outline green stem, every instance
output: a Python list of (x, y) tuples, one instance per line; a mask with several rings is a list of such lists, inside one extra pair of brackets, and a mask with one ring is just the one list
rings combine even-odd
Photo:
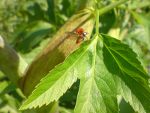
[(121, 0), (116, 2), (115, 2), (101, 9), (99, 9), (99, 15), (101, 15), (111, 10), (117, 6), (126, 2), (130, 0)]
[(100, 10), (96, 9), (96, 33), (98, 36), (99, 32), (99, 11)]

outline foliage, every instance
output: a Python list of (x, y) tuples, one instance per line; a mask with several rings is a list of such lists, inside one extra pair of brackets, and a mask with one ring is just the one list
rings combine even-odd
[[(4, 49), (5, 51), (1, 47), (1, 36), (0, 40), (0, 112), (5, 113), (59, 113), (112, 113), (150, 113), (150, 89), (149, 85), (150, 63), (150, 4), (149, 0), (135, 0), (133, 1), (123, 0), (46, 0), (0, 0), (0, 35), (4, 38), (7, 45)], [(88, 34), (86, 40), (81, 42), (82, 44), (77, 45), (73, 36), (69, 37), (74, 39), (68, 39), (67, 32), (72, 32), (79, 27), (83, 27)], [(17, 78), (17, 76), (11, 73), (12, 68), (6, 72), (2, 68), (6, 70), (12, 66), (10, 62), (16, 63), (17, 71), (22, 77)], [(8, 59), (2, 56), (10, 55), (6, 52), (11, 47), (10, 51), (16, 52), (16, 55), (8, 57)], [(17, 54), (20, 58), (26, 61), (20, 63), (17, 56), (17, 62), (13, 62), (12, 58), (14, 58)], [(29, 65), (27, 71), (20, 70), (20, 66), (27, 65)], [(28, 72), (32, 73), (31, 80), (36, 80), (29, 84), (30, 79)], [(24, 92), (28, 85), (32, 87), (28, 89), (28, 93)], [(15, 78), (17, 82), (15, 85), (12, 80)], [(35, 77), (38, 72), (41, 76)], [(97, 23), (94, 26), (93, 20)], [(31, 89), (36, 85), (35, 90)], [(11, 79), (12, 75), (16, 77)], [(49, 67), (46, 66), (52, 63)], [(39, 64), (35, 65), (37, 61)], [(24, 83), (28, 84), (26, 87)]]

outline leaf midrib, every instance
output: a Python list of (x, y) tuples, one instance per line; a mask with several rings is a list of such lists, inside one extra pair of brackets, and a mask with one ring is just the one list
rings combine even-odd
[[(94, 78), (93, 80), (94, 74), (95, 70), (94, 72), (95, 68), (96, 56), (96, 43), (94, 46), (94, 56), (93, 60), (94, 58), (92, 65), (92, 70), (93, 70), (91, 74), (93, 75), (89, 78), (91, 79), (90, 85), (91, 83), (88, 93), (88, 97), (82, 108), (85, 108), (84, 107), (88, 102), (90, 96), (91, 88), (92, 90), (92, 85)], [(98, 40), (98, 38), (94, 38), (96, 39), (92, 42), (94, 43), (95, 40)], [(80, 110), (82, 111), (84, 109)], [(86, 108), (86, 110), (87, 110), (87, 109)]]

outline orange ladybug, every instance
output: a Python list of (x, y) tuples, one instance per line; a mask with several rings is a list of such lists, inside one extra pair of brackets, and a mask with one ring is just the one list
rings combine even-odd
[(85, 32), (83, 28), (78, 28), (73, 32), (68, 32), (69, 34), (69, 38), (71, 36), (77, 38), (76, 40), (76, 44), (78, 44), (84, 40), (87, 34), (87, 32)]
[(78, 44), (85, 39), (85, 38), (87, 34), (87, 32), (85, 32), (83, 28), (79, 28), (75, 30), (75, 34), (79, 35), (78, 36), (77, 41), (76, 39), (76, 44)]

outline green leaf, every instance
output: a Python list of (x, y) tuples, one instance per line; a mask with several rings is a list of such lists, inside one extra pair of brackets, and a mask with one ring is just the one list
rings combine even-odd
[(29, 96), (29, 97), (21, 107), (20, 109), (32, 108), (35, 107), (39, 106), (40, 107), (45, 104), (49, 104), (49, 103), (59, 99), (73, 83), (76, 81), (77, 77), (73, 74), (70, 72), (71, 68), (70, 69), (66, 69), (69, 67), (65, 67), (62, 65), (60, 65), (53, 70), (45, 77), (44, 78), (41, 82), (36, 88), (33, 92), (31, 96)]
[[(111, 111), (114, 112), (118, 111), (116, 95), (116, 90), (115, 83), (111, 75), (107, 75), (111, 77), (109, 78), (106, 77), (106, 76), (102, 77), (102, 80), (100, 80), (99, 81), (99, 77), (93, 78), (95, 73), (93, 73), (93, 68), (95, 71), (95, 58), (96, 56), (92, 54), (94, 53), (95, 55), (96, 48), (96, 44), (98, 40), (98, 36), (97, 38), (83, 44), (80, 49), (75, 52), (66, 59), (63, 64), (57, 66), (54, 70), (50, 72), (53, 76), (49, 75), (45, 77), (42, 81), (37, 87), (37, 88), (33, 93), (22, 106), (20, 109), (23, 109), (35, 107), (39, 105), (40, 106), (46, 103), (47, 104), (52, 101), (56, 100), (62, 95), (58, 95), (60, 89), (64, 89), (62, 88), (68, 89), (63, 86), (65, 84), (61, 83), (61, 86), (59, 86), (55, 87), (56, 92), (53, 90), (52, 89), (53, 93), (49, 91), (54, 87), (49, 85), (51, 83), (52, 79), (54, 83), (54, 78), (56, 78), (56, 75), (58, 75), (60, 79), (64, 76), (64, 78), (67, 78), (67, 76), (72, 76), (76, 77), (77, 76), (81, 79), (85, 78), (89, 78), (86, 87), (90, 86), (91, 88), (88, 90), (87, 89), (84, 91), (94, 91), (92, 94), (91, 101), (91, 103), (98, 103), (94, 105), (96, 106), (90, 106), (89, 108), (96, 110), (98, 112), (103, 111), (104, 108), (100, 106), (102, 106), (107, 107), (107, 111)], [(63, 82), (67, 84), (67, 82), (70, 83), (70, 79), (69, 81)], [(80, 108), (76, 108), (78, 109), (76, 110), (80, 112)], [(50, 89), (47, 90), (47, 88), (43, 88), (46, 86)], [(54, 75), (55, 72), (59, 73), (59, 74)], [(92, 84), (94, 80), (96, 84)], [(91, 95), (85, 95), (85, 97), (89, 96)], [(60, 71), (63, 70), (63, 74), (62, 72), (60, 73)], [(100, 89), (102, 89), (102, 94), (100, 90)], [(103, 101), (102, 102), (103, 99), (102, 98), (106, 99)], [(46, 89), (46, 94), (44, 90)], [(109, 95), (107, 95), (111, 93), (113, 94)], [(87, 100), (90, 102), (90, 99)], [(100, 65), (101, 63), (100, 61), (100, 63), (98, 62)], [(107, 71), (105, 67), (104, 69)], [(66, 90), (62, 93), (63, 94)], [(43, 90), (43, 91), (40, 90), (44, 89)], [(92, 97), (96, 97), (94, 98), (92, 98)], [(99, 68), (101, 67), (96, 67)], [(103, 73), (105, 72), (104, 70)], [(61, 76), (59, 75), (60, 74), (61, 74)], [(84, 106), (87, 107), (89, 106)], [(39, 93), (40, 91), (40, 95)]]
[(148, 85), (148, 81), (149, 77), (141, 65), (137, 58), (136, 54), (126, 45), (122, 43), (118, 40), (103, 34), (100, 36), (95, 36), (93, 39), (82, 44), (80, 48), (69, 56), (63, 63), (55, 67), (47, 76), (43, 78), (41, 82), (21, 107), (20, 109), (25, 109), (40, 106), (44, 104), (48, 104), (54, 100), (58, 100), (75, 81), (76, 81), (77, 77), (80, 79), (80, 86), (76, 104), (74, 112), (77, 113), (117, 113), (119, 112), (117, 100), (117, 95), (121, 95), (126, 101), (130, 103), (134, 110), (140, 113), (150, 113), (150, 106), (149, 108), (150, 101), (150, 89)]
[[(134, 110), (140, 112), (138, 113), (143, 113), (150, 112), (149, 103), (150, 105), (150, 89), (148, 85), (148, 80), (149, 78), (145, 71), (138, 60), (137, 61), (136, 55), (128, 46), (113, 38), (102, 34), (103, 43), (103, 47), (100, 47), (100, 43), (97, 43), (97, 47), (93, 55), (96, 62), (94, 64), (93, 74), (89, 78), (85, 77), (80, 79), (81, 81), (80, 88), (77, 101), (77, 104), (75, 108), (75, 113), (114, 113), (118, 112), (117, 105), (115, 105), (116, 93), (115, 86), (115, 82), (118, 90), (118, 94), (122, 95), (125, 100), (130, 103)], [(102, 50), (100, 49), (103, 48)]]
[(136, 26), (133, 26), (132, 30), (124, 37), (126, 37), (124, 41), (134, 50), (132, 51), (135, 51), (138, 55), (139, 60), (143, 63), (142, 64), (148, 72), (148, 68), (145, 67), (148, 67), (149, 63), (149, 59), (150, 59), (149, 55), (150, 55), (148, 51), (150, 50), (150, 37), (149, 39), (150, 34), (150, 30), (147, 28), (140, 25)]
[(1, 98), (4, 94), (9, 93), (15, 90), (16, 86), (15, 88), (15, 85), (6, 81), (2, 81), (1, 83), (0, 81), (0, 96)]
[[(87, 67), (92, 67), (90, 68), (89, 69), (88, 74), (85, 72), (84, 76), (80, 77), (80, 82), (81, 80), (79, 92), (75, 109), (75, 113), (118, 113), (118, 109), (117, 100), (116, 95), (117, 97), (117, 88), (114, 79), (113, 75), (110, 73), (109, 72), (106, 67), (103, 60), (102, 42), (101, 43), (99, 39), (97, 39), (97, 41), (94, 46), (93, 44), (92, 50), (93, 49), (92, 53), (89, 56), (90, 59), (83, 59), (87, 62), (91, 62), (93, 63), (89, 64), (91, 66), (85, 65)], [(90, 49), (87, 51), (91, 51)]]
[(105, 35), (102, 35), (104, 43), (103, 51), (104, 57), (104, 61), (107, 67), (110, 72), (115, 74), (117, 78), (116, 81), (118, 88), (118, 92), (123, 96), (126, 101), (130, 103), (134, 110), (139, 112), (140, 113), (145, 113), (145, 112), (149, 113), (150, 111), (150, 106), (149, 108), (150, 100), (150, 90), (148, 82), (149, 78), (149, 77), (143, 68), (140, 63), (137, 59), (137, 55), (126, 45), (117, 40)]
[(1, 81), (3, 82), (0, 82), (0, 94), (8, 87), (9, 83), (5, 81)]
[(146, 111), (144, 109), (142, 104), (136, 96), (132, 91), (125, 83), (124, 81), (118, 78), (117, 82), (118, 80), (118, 86), (117, 84), (118, 88), (118, 92), (121, 94), (125, 101), (129, 103), (131, 105), (129, 106), (133, 106), (131, 107), (135, 110), (133, 111), (138, 111), (138, 113), (146, 113)]
[(149, 22), (150, 17), (143, 14), (139, 14), (133, 11), (131, 12), (136, 21), (140, 24), (144, 26), (146, 26), (150, 27), (150, 20)]
[(142, 14), (138, 14), (138, 13), (132, 11), (132, 14), (135, 19), (136, 20), (138, 24), (140, 24), (140, 26), (138, 26), (134, 31), (130, 31), (132, 32), (130, 33), (132, 37), (136, 40), (141, 44), (144, 44), (141, 46), (146, 47), (149, 49), (150, 49), (150, 43), (149, 45), (150, 41), (150, 37), (149, 39), (150, 35), (150, 23), (149, 19), (150, 21), (150, 16)]
[[(27, 52), (33, 48), (38, 44), (39, 44), (41, 40), (45, 38), (49, 34), (53, 27), (50, 23), (43, 21), (35, 21), (30, 24), (17, 35), (16, 37), (21, 37), (22, 35), (22, 38), (21, 42), (20, 42), (16, 44), (17, 48), (23, 52)], [(18, 40), (18, 38), (15, 39)]]
[(33, 92), (31, 96), (29, 96), (29, 97), (21, 107), (20, 109), (24, 109), (31, 108), (44, 105), (44, 104), (48, 104), (53, 101), (58, 100), (77, 79), (77, 75), (79, 74), (80, 71), (80, 75), (83, 71), (83, 73), (89, 69), (90, 67), (89, 68), (85, 67), (85, 69), (84, 69), (80, 67), (85, 64), (84, 63), (83, 61), (81, 66), (80, 64), (79, 66), (80, 61), (81, 63), (80, 59), (87, 56), (84, 55), (88, 48), (90, 48), (90, 46), (89, 42), (87, 42), (77, 51), (71, 55), (63, 62), (66, 62), (57, 66), (51, 71), (50, 72), (47, 76), (42, 79), (40, 83)]

